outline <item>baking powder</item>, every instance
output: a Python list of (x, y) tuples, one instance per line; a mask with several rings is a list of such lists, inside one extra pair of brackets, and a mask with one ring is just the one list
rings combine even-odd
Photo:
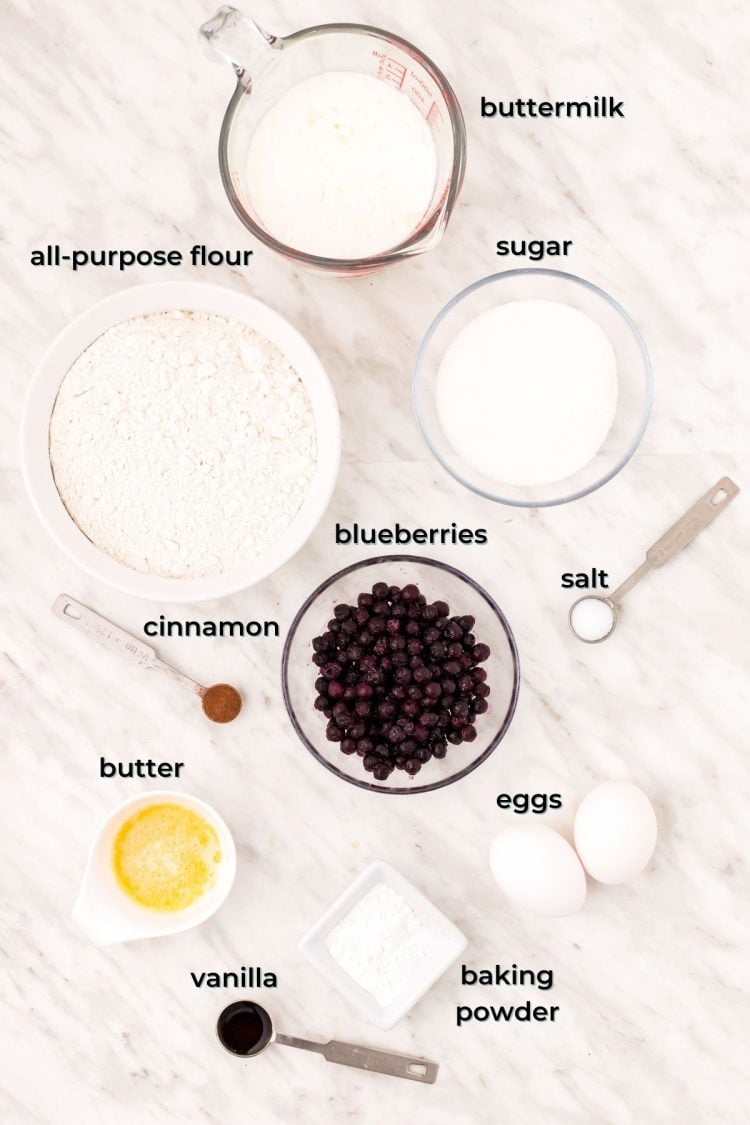
[(379, 883), (369, 891), (329, 933), (325, 940), (326, 947), (334, 960), (360, 987), (374, 997), (381, 1006), (386, 1006), (394, 999), (428, 952), (431, 937), (411, 906), (400, 894), (384, 883)]
[(172, 310), (129, 319), (107, 330), (80, 355), (62, 381), (50, 422), (50, 459), (58, 492), (75, 523), (100, 550), (135, 571), (175, 578), (220, 574), (264, 552), (292, 522), (306, 495), (316, 467), (317, 445), (315, 422), (308, 394), (293, 367), (273, 343), (239, 321), (199, 311)]

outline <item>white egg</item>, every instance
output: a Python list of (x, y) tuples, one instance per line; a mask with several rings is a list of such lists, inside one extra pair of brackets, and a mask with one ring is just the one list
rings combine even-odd
[(575, 845), (582, 863), (591, 876), (600, 882), (611, 885), (623, 883), (637, 876), (647, 865), (653, 853), (657, 838), (657, 823), (653, 807), (644, 793), (634, 784), (623, 782), (606, 782), (597, 786), (586, 795), (577, 811), (574, 828)]
[(490, 865), (494, 878), (508, 897), (523, 907), (537, 914), (553, 917), (560, 917), (574, 913), (583, 905), (586, 893), (586, 877), (580, 862), (573, 849), (561, 835), (543, 824), (519, 824), (504, 830), (494, 838), (490, 852)]

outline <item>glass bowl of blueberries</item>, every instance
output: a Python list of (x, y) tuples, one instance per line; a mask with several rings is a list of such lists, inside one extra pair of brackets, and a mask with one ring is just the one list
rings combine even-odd
[(310, 594), (294, 618), (285, 643), (282, 661), (282, 692), (290, 719), (303, 744), (322, 765), (345, 781), (371, 791), (394, 794), (423, 793), (438, 789), (465, 777), (487, 759), (507, 732), (516, 708), (520, 679), (518, 651), (509, 623), (492, 597), (468, 575), (445, 563), (419, 556), (387, 555), (360, 561), (334, 574)]

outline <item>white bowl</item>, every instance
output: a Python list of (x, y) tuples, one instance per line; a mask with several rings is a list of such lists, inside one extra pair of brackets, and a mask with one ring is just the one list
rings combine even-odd
[[(236, 875), (236, 851), (233, 839), (227, 825), (211, 806), (191, 795), (168, 790), (154, 790), (130, 799), (118, 806), (101, 825), (91, 846), (78, 898), (73, 910), (73, 919), (95, 945), (101, 946), (132, 940), (178, 933), (197, 926), (217, 911), (229, 894)], [(112, 859), (112, 850), (117, 833), (125, 822), (142, 808), (157, 803), (177, 804), (195, 811), (213, 827), (219, 839), (221, 856), (214, 884), (190, 906), (180, 911), (157, 911), (141, 905), (128, 896), (118, 883)]]
[[(286, 563), (307, 541), (326, 510), (337, 479), (341, 441), (338, 411), (333, 389), (320, 360), (305, 339), (282, 316), (254, 298), (220, 286), (194, 282), (178, 281), (131, 287), (96, 304), (70, 323), (54, 340), (36, 370), (27, 397), (21, 427), (21, 457), (25, 483), (37, 515), (59, 547), (92, 576), (126, 593), (149, 600), (190, 603), (220, 598), (255, 585)], [(318, 455), (315, 472), (303, 504), (289, 527), (262, 554), (221, 574), (198, 578), (170, 578), (136, 572), (106, 555), (87, 538), (70, 516), (57, 491), (49, 458), (49, 422), (60, 385), (74, 361), (94, 340), (111, 327), (130, 318), (175, 308), (213, 313), (241, 321), (273, 342), (294, 367), (310, 398), (317, 431)]]
[[(342, 994), (363, 1015), (382, 1030), (390, 1029), (408, 1012), (464, 950), (467, 943), (464, 934), (412, 884), (384, 861), (375, 861), (354, 881), (299, 943), (300, 951)], [(391, 888), (407, 901), (430, 936), (429, 950), (421, 962), (404, 983), (400, 991), (388, 1005), (383, 1006), (369, 993), (360, 987), (335, 961), (326, 947), (327, 935), (371, 889), (381, 883)]]

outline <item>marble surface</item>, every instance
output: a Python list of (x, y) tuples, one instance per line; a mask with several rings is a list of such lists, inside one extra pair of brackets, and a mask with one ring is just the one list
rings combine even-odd
[[(0, 1118), (9, 1125), (285, 1122), (505, 1122), (509, 1125), (662, 1125), (746, 1121), (747, 813), (748, 454), (746, 209), (747, 171), (740, 105), (748, 80), (739, 3), (592, 0), (385, 4), (254, 0), (252, 14), (275, 32), (342, 18), (384, 25), (423, 46), (450, 75), (465, 109), (470, 148), (466, 187), (439, 251), (355, 284), (301, 274), (259, 246), (249, 271), (32, 269), (28, 253), (49, 242), (75, 247), (250, 247), (222, 194), (214, 149), (232, 75), (202, 56), (195, 29), (213, 10), (206, 0), (149, 4), (18, 2), (7, 7), (2, 42), (4, 151), (3, 392), (0, 403), (2, 822), (2, 1060)], [(344, 431), (340, 484), (320, 529), (294, 561), (256, 589), (195, 611), (198, 617), (276, 617), (285, 630), (306, 592), (334, 569), (368, 552), (333, 545), (334, 522), (487, 526), (489, 546), (441, 549), (438, 556), (471, 572), (502, 603), (518, 638), (524, 676), (517, 717), (495, 756), (459, 785), (420, 798), (390, 799), (345, 787), (304, 752), (287, 721), (279, 691), (280, 642), (163, 641), (159, 654), (203, 680), (233, 679), (245, 688), (250, 704), (234, 727), (210, 730), (176, 685), (129, 669), (55, 622), (48, 606), (65, 589), (135, 632), (156, 609), (94, 583), (54, 548), (25, 498), (15, 435), (32, 370), (54, 334), (87, 305), (119, 288), (168, 276), (200, 277), (252, 293), (287, 315), (318, 349), (337, 390)], [(653, 418), (639, 453), (616, 480), (588, 499), (549, 511), (516, 511), (478, 500), (451, 481), (429, 457), (410, 413), (410, 366), (419, 338), (442, 303), (467, 283), (509, 264), (494, 255), (499, 237), (571, 238), (567, 268), (606, 288), (631, 312), (651, 350), (657, 384)], [(366, 1025), (297, 953), (297, 940), (357, 873), (379, 856), (413, 880), (469, 937), (468, 964), (553, 968), (557, 1023), (456, 1026), (457, 1004), (504, 1001), (504, 989), (462, 989), (453, 968), (396, 1029), (384, 1034)], [(114, 805), (150, 783), (98, 778), (99, 756), (185, 761), (184, 787), (216, 805), (235, 834), (241, 864), (234, 892), (215, 919), (178, 937), (96, 949), (75, 928), (69, 916), (93, 832)], [(558, 825), (568, 831), (576, 802), (597, 779), (635, 780), (656, 804), (661, 839), (647, 873), (620, 889), (592, 885), (581, 914), (559, 922), (535, 918), (504, 902), (488, 871), (487, 851), (494, 833), (515, 818), (494, 804), (498, 792), (560, 792), (566, 802)], [(212, 1036), (217, 1011), (236, 994), (194, 988), (189, 972), (234, 970), (243, 963), (276, 970), (280, 988), (265, 998), (281, 1030), (420, 1052), (441, 1062), (438, 1085), (426, 1088), (331, 1066), (318, 1057), (279, 1049), (244, 1064), (223, 1053)], [(633, 593), (618, 636), (601, 647), (582, 647), (569, 636), (560, 572), (597, 566), (623, 578), (674, 517), (726, 472), (746, 490), (688, 552)], [(626, 99), (625, 121), (482, 121), (479, 97), (580, 98), (595, 92)], [(508, 991), (509, 1001), (540, 996), (529, 988)]]

